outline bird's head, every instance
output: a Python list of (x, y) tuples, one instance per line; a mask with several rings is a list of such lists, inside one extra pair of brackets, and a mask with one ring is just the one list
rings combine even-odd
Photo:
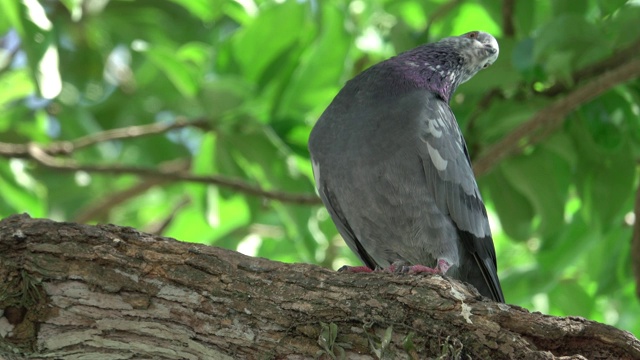
[(409, 83), (419, 88), (428, 89), (439, 95), (444, 101), (450, 101), (452, 95), (460, 84), (466, 82), (479, 71), (494, 63), (499, 53), (499, 48), (496, 39), (488, 33), (477, 31), (473, 31), (462, 35), (444, 38), (437, 42), (426, 44), (400, 54), (395, 57), (374, 66), (371, 73), (378, 74), (385, 69), (391, 69), (398, 74), (397, 79), (404, 79), (396, 84), (389, 85), (384, 89), (397, 92)]
[(456, 52), (461, 56), (463, 61), (459, 81), (459, 83), (464, 83), (481, 70), (493, 64), (499, 56), (499, 47), (495, 38), (491, 35), (487, 33), (479, 31), (472, 31), (459, 36), (445, 38), (437, 42), (442, 46), (450, 48)]

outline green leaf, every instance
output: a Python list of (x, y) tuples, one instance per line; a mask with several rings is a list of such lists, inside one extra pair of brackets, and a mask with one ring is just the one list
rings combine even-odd
[[(546, 9), (541, 9), (543, 4), (531, 2), (532, 1), (520, 1), (514, 8), (514, 21), (513, 21), (516, 33), (521, 35), (529, 35), (536, 27), (539, 17), (537, 15), (546, 13)], [(550, 6), (547, 2), (546, 6)]]
[(194, 16), (205, 22), (210, 22), (215, 20), (220, 17), (222, 13), (221, 9), (226, 1), (224, 0), (170, 0), (173, 2), (178, 4), (186, 9)]
[(345, 71), (345, 65), (344, 60), (350, 47), (352, 39), (341, 25), (345, 21), (344, 14), (340, 9), (334, 6), (324, 6), (322, 16), (321, 31), (318, 38), (308, 47), (301, 57), (300, 64), (293, 75), (282, 97), (280, 109), (286, 109), (288, 113), (282, 111), (276, 115), (280, 117), (291, 116), (298, 116), (304, 113), (305, 109), (313, 108), (324, 109), (339, 90), (338, 84), (340, 84)]
[[(613, 44), (618, 48), (626, 47), (637, 41), (640, 37), (640, 29), (636, 26), (638, 17), (640, 16), (640, 4), (630, 2), (614, 13), (614, 15), (607, 19), (604, 28), (608, 34)], [(615, 1), (610, 2), (606, 1), (602, 1), (608, 4), (614, 3)]]
[[(594, 299), (588, 293), (583, 286), (573, 279), (567, 279), (561, 281), (558, 286), (548, 293), (551, 314), (561, 314), (564, 316), (581, 316), (589, 318), (591, 315), (595, 305)], [(567, 294), (571, 294), (571, 296), (567, 296)]]
[(554, 73), (565, 74), (572, 71), (570, 60), (587, 64), (599, 60), (599, 58), (593, 56), (585, 59), (585, 56), (595, 47), (601, 50), (597, 53), (601, 56), (609, 53), (611, 46), (599, 28), (582, 17), (574, 14), (568, 14), (559, 16), (544, 26), (535, 39), (534, 52), (534, 57), (537, 62), (546, 66), (548, 61), (553, 60), (550, 68), (548, 69)]
[(273, 63), (284, 51), (292, 46), (297, 41), (301, 34), (301, 29), (305, 28), (307, 4), (290, 1), (264, 8), (251, 24), (244, 28), (234, 36), (234, 55), (244, 74), (247, 78), (257, 82), (269, 65)]
[(174, 57), (175, 51), (167, 47), (161, 46), (155, 46), (149, 48), (147, 52), (148, 59), (160, 69), (182, 95), (188, 98), (191, 98), (195, 96), (198, 90), (198, 81), (196, 77), (196, 69), (179, 60)]
[(601, 235), (598, 230), (592, 228), (579, 216), (574, 216), (558, 233), (548, 237), (543, 243), (537, 255), (537, 259), (540, 266), (539, 272), (543, 278), (548, 278), (555, 286), (564, 273), (579, 263), (581, 258), (592, 249), (592, 248), (600, 239)]
[[(616, 293), (621, 288), (622, 288), (630, 275), (631, 264), (630, 263), (630, 241), (621, 241), (621, 239), (632, 239), (632, 228), (628, 226), (624, 227), (615, 227), (609, 232), (601, 237), (600, 241), (596, 242), (585, 258), (584, 265), (588, 279), (597, 284), (597, 288), (596, 295), (608, 296), (608, 294)], [(603, 254), (607, 255), (603, 260)]]
[(480, 180), (481, 188), (488, 188), (491, 200), (499, 217), (503, 231), (514, 240), (526, 240), (531, 236), (533, 229), (532, 222), (534, 215), (533, 204), (506, 179), (502, 165)]
[(27, 170), (23, 161), (19, 160), (13, 160), (11, 165), (6, 161), (0, 161), (0, 219), (12, 214), (25, 212), (34, 217), (44, 217), (46, 213), (46, 207), (43, 198), (46, 199), (47, 192), (32, 176)]
[(2, 17), (0, 17), (0, 33), (4, 34), (10, 30), (11, 28), (15, 28), (20, 34), (24, 34), (24, 30), (22, 25), (21, 16), (21, 7), (22, 5), (18, 2), (10, 2), (4, 1), (0, 3), (0, 14), (2, 14)]
[(511, 101), (497, 100), (493, 101), (490, 108), (481, 113), (478, 117), (476, 126), (479, 137), (489, 143), (497, 141), (507, 134), (532, 117), (535, 113), (548, 104), (548, 100), (544, 99), (533, 99), (524, 103)]
[(553, 1), (551, 3), (553, 12), (555, 16), (559, 16), (569, 14), (580, 16), (586, 13), (589, 7), (589, 3), (586, 1)]
[(622, 214), (623, 210), (619, 205), (634, 196), (634, 183), (636, 162), (624, 129), (626, 123), (621, 120), (616, 124), (607, 112), (598, 112), (594, 111), (584, 113), (578, 118), (571, 122), (570, 130), (576, 148), (581, 156), (576, 170), (577, 174), (576, 181), (578, 192), (584, 204), (583, 213), (594, 226), (607, 228), (618, 225), (612, 223), (613, 219)]
[[(598, 7), (599, 7), (603, 14), (603, 15), (607, 15), (611, 14), (624, 7), (624, 5), (629, 2), (626, 0), (597, 0)], [(623, 12), (625, 11), (620, 11)]]
[(17, 70), (0, 73), (0, 109), (6, 109), (10, 104), (10, 103), (26, 97), (35, 91), (35, 86), (26, 69), (19, 69)]
[(568, 164), (555, 155), (541, 149), (536, 149), (533, 153), (506, 160), (502, 167), (506, 180), (530, 202), (535, 210), (536, 216), (540, 218), (540, 225), (538, 230), (542, 236), (549, 236), (557, 233), (562, 226), (564, 215), (564, 204), (566, 200), (570, 177)]

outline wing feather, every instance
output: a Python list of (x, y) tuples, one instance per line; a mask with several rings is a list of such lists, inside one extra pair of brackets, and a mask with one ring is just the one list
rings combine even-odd
[[(486, 211), (474, 176), (465, 142), (453, 113), (445, 102), (423, 91), (421, 104), (423, 108), (419, 116), (419, 139), (426, 146), (421, 146), (419, 151), (422, 159), (426, 179), (431, 180), (431, 187), (439, 207), (449, 214), (456, 226), (463, 245), (472, 256), (474, 265), (479, 269), (483, 279), (494, 300), (504, 302), (504, 298), (497, 275), (496, 256)], [(429, 148), (438, 150), (438, 160), (431, 156), (435, 153)], [(467, 269), (470, 279), (475, 271)], [(444, 168), (440, 165), (444, 162), (448, 165)]]

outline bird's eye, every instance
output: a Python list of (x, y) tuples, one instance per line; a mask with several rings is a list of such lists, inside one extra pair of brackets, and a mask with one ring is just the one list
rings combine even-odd
[(467, 32), (466, 36), (471, 39), (476, 39), (478, 36), (479, 35), (477, 31), (472, 32), (468, 33)]

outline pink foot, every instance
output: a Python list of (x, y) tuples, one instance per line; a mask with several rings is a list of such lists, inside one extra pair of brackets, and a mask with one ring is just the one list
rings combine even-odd
[(358, 266), (354, 267), (345, 265), (338, 269), (338, 272), (342, 272), (359, 273), (369, 273), (373, 272), (373, 270), (366, 266)]
[(436, 267), (432, 268), (422, 265), (414, 265), (410, 267), (408, 272), (412, 274), (422, 273), (441, 274), (445, 274), (451, 265), (445, 260), (439, 259)]

